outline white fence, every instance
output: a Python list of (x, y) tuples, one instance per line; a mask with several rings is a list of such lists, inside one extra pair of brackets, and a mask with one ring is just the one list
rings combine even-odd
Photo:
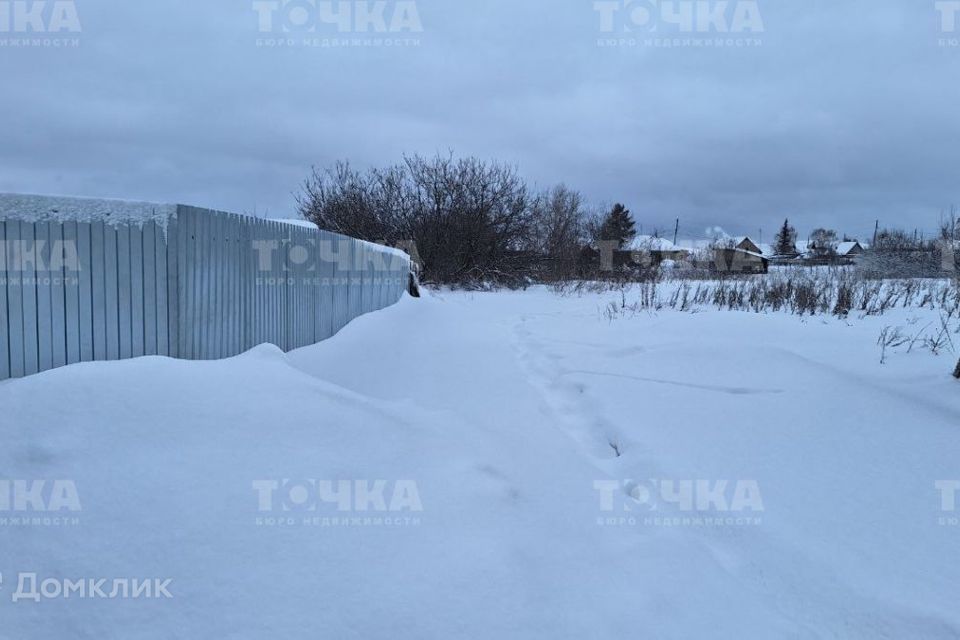
[(134, 208), (105, 201), (68, 201), (36, 197), (0, 198), (0, 379), (19, 377), (77, 362), (122, 359), (151, 354), (190, 359), (216, 359), (236, 355), (258, 344), (270, 342), (287, 351), (329, 338), (357, 316), (395, 304), (407, 286), (410, 267), (407, 255), (393, 249), (302, 226), (179, 205), (174, 207), (139, 205)]

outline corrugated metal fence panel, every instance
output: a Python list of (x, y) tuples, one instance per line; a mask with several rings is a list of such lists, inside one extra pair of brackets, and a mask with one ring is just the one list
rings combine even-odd
[(245, 266), (244, 275), (244, 299), (245, 303), (243, 319), (244, 327), (244, 348), (249, 349), (258, 343), (259, 332), (261, 327), (259, 312), (261, 307), (261, 299), (258, 285), (261, 275), (259, 271), (259, 255), (255, 243), (259, 241), (259, 220), (254, 220), (251, 224), (245, 225), (244, 241), (241, 250), (242, 261)]
[(142, 227), (133, 226), (129, 228), (129, 262), (131, 289), (130, 297), (131, 347), (133, 357), (142, 357), (146, 352), (146, 345), (145, 292), (144, 235)]
[(331, 261), (334, 268), (333, 284), (334, 294), (334, 322), (332, 328), (333, 335), (337, 333), (345, 326), (348, 321), (350, 311), (349, 306), (350, 274), (350, 245), (343, 237), (336, 234), (329, 234), (330, 250)]
[(190, 322), (196, 326), (195, 334), (194, 355), (195, 359), (208, 359), (214, 357), (210, 348), (211, 320), (211, 306), (213, 302), (213, 284), (212, 280), (213, 270), (213, 216), (205, 215), (199, 212), (195, 217), (197, 226), (196, 235), (195, 267), (197, 271), (197, 284), (195, 305), (196, 317)]
[(177, 324), (178, 293), (177, 278), (177, 255), (178, 237), (176, 227), (178, 220), (169, 220), (165, 231), (158, 228), (156, 238), (157, 309), (158, 355), (178, 356), (179, 352)]
[(296, 275), (291, 257), (291, 246), (296, 230), (285, 224), (282, 233), (283, 237), (282, 248), (282, 274), (284, 281), (282, 291), (284, 296), (283, 307), (285, 315), (283, 341), (279, 346), (286, 351), (296, 348), (297, 312), (297, 301), (299, 289), (294, 283)]
[(49, 368), (60, 367), (66, 364), (66, 304), (63, 274), (63, 224), (46, 223), (48, 243), (44, 258), (49, 261), (45, 276), (48, 280), (49, 307), (50, 321), (48, 326), (51, 349), (49, 364)]
[(102, 226), (103, 236), (105, 291), (106, 351), (106, 360), (117, 360), (120, 356), (120, 309), (119, 284), (122, 280), (119, 266), (118, 255), (119, 250), (117, 228), (107, 224)]
[(93, 300), (93, 269), (91, 239), (91, 224), (77, 222), (77, 253), (78, 263), (75, 270), (75, 275), (78, 280), (78, 315), (77, 322), (79, 330), (79, 361), (94, 361), (94, 323)]
[(351, 285), (348, 291), (350, 300), (347, 322), (351, 319), (361, 316), (365, 313), (363, 302), (364, 279), (361, 267), (362, 263), (361, 248), (360, 242), (354, 239), (348, 239), (350, 262), (350, 277)]
[(315, 336), (316, 341), (324, 340), (334, 335), (336, 300), (336, 286), (335, 282), (336, 266), (332, 256), (332, 235), (326, 232), (319, 232), (316, 249), (316, 277), (319, 284), (317, 307), (317, 326)]
[[(63, 225), (63, 249), (65, 257), (62, 270), (64, 296), (65, 342), (66, 364), (71, 364), (81, 361), (80, 291), (81, 287), (78, 266), (75, 261), (79, 259), (79, 228), (77, 222), (68, 222)], [(72, 251), (72, 259), (65, 258)]]
[(6, 267), (5, 272), (8, 276), (6, 282), (9, 354), (9, 376), (14, 377), (21, 377), (25, 374), (23, 349), (24, 345), (22, 295), (21, 291), (22, 283), (22, 274), (19, 268), (18, 244), (20, 240), (20, 232), (21, 222), (14, 220), (5, 221), (6, 251)]
[(279, 303), (276, 309), (277, 341), (269, 341), (286, 351), (291, 349), (290, 344), (289, 308), (290, 292), (287, 286), (287, 265), (286, 252), (288, 248), (289, 236), (289, 225), (276, 222), (271, 224), (280, 238), (280, 258), (277, 263), (276, 281), (274, 285), (279, 295)]
[[(194, 355), (193, 347), (197, 322), (193, 308), (195, 303), (197, 271), (194, 265), (194, 257), (197, 244), (195, 224), (195, 219), (188, 207), (178, 207), (177, 223), (178, 231), (176, 235), (178, 243), (177, 254), (178, 265), (177, 274), (178, 282), (177, 291), (178, 309), (175, 322), (170, 326), (176, 326), (179, 334), (179, 358), (192, 359)], [(193, 320), (193, 324), (188, 324), (188, 320)]]
[(118, 319), (117, 330), (119, 346), (119, 359), (125, 359), (132, 357), (132, 305), (131, 248), (130, 229), (127, 227), (120, 227), (116, 230), (117, 252), (117, 291)]
[[(143, 324), (143, 350), (141, 354), (151, 356), (158, 354), (157, 299), (157, 287), (158, 277), (156, 271), (156, 228), (155, 223), (151, 222), (144, 225), (142, 232), (142, 276), (143, 288), (142, 292)], [(161, 278), (165, 284), (166, 278)]]
[(90, 247), (91, 297), (92, 321), (93, 326), (92, 335), (93, 359), (98, 361), (107, 360), (106, 316), (107, 312), (105, 286), (106, 281), (104, 256), (105, 256), (103, 222), (93, 222), (90, 227), (91, 242)]
[(9, 317), (7, 306), (7, 281), (10, 276), (10, 272), (7, 268), (6, 264), (8, 249), (8, 244), (6, 240), (6, 222), (0, 219), (0, 379), (5, 379), (10, 377), (9, 343), (8, 332)]
[(206, 297), (207, 311), (206, 321), (207, 333), (205, 337), (206, 346), (205, 359), (221, 359), (222, 323), (224, 309), (223, 286), (223, 233), (224, 221), (222, 216), (216, 215), (203, 217), (209, 222), (208, 265), (209, 283)]
[(234, 216), (234, 222), (229, 229), (228, 259), (230, 303), (228, 314), (228, 352), (233, 353), (240, 353), (244, 351), (241, 334), (242, 327), (241, 322), (243, 315), (243, 294), (241, 277), (243, 272), (240, 254), (240, 246), (243, 227), (238, 217)]
[(35, 253), (36, 247), (36, 230), (34, 224), (24, 222), (21, 226), (22, 256), (19, 264), (22, 276), (22, 285), (20, 289), (22, 303), (24, 342), (23, 354), (25, 375), (39, 372), (39, 332), (37, 320), (37, 291), (36, 282), (37, 278)]
[(236, 355), (258, 344), (270, 342), (287, 351), (332, 337), (355, 317), (396, 303), (405, 287), (410, 262), (390, 251), (340, 235), (278, 222), (178, 205), (176, 215), (163, 226), (150, 220), (141, 225), (118, 225), (102, 222), (35, 222), (0, 218), (0, 379), (22, 376), (76, 362), (156, 355), (211, 360)]
[(260, 220), (255, 220), (248, 225), (250, 232), (250, 243), (245, 249), (246, 256), (245, 261), (250, 262), (250, 271), (248, 287), (248, 297), (251, 302), (245, 314), (245, 319), (249, 324), (247, 328), (248, 340), (248, 348), (261, 343), (266, 333), (266, 317), (267, 303), (265, 282), (269, 275), (267, 258), (268, 254), (262, 247), (264, 240), (264, 223)]

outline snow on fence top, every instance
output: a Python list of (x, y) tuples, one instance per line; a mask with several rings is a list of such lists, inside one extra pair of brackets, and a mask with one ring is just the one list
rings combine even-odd
[(410, 258), (409, 254), (400, 249), (367, 241), (363, 240), (358, 240), (362, 245), (376, 251), (380, 251), (384, 253), (388, 253), (406, 260)]
[[(373, 250), (391, 254), (404, 259), (409, 259), (409, 254), (400, 249), (363, 240), (356, 239), (361, 245)], [(301, 218), (295, 219), (272, 219), (274, 221), (310, 229), (319, 230), (319, 227), (314, 223)]]
[[(166, 232), (168, 220), (176, 218), (178, 205), (115, 199), (103, 199), (82, 197), (0, 193), (0, 220), (7, 219), (29, 222), (102, 222), (114, 225), (132, 224), (141, 225), (153, 221)], [(368, 248), (408, 259), (409, 255), (402, 250), (360, 240)], [(319, 230), (315, 224), (303, 219), (274, 219), (273, 221), (311, 229)]]
[(133, 201), (62, 196), (52, 196), (0, 193), (0, 218), (14, 219), (29, 222), (104, 222), (116, 225), (123, 224), (142, 224), (153, 221), (165, 229), (169, 219), (176, 217), (177, 205)]
[(300, 227), (312, 229), (319, 230), (319, 227), (315, 224), (307, 220), (300, 218), (294, 219), (293, 217), (288, 219), (275, 219), (275, 221)]

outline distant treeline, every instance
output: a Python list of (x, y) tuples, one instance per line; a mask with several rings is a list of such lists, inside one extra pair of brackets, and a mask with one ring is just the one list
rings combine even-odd
[[(541, 190), (531, 187), (512, 165), (470, 157), (458, 158), (451, 155), (405, 156), (401, 162), (387, 167), (358, 170), (343, 161), (323, 170), (315, 168), (303, 184), (298, 199), (300, 214), (323, 229), (407, 249), (420, 267), (423, 282), (475, 286), (496, 285), (519, 286), (530, 283), (592, 278), (649, 278), (649, 263), (639, 266), (615, 261), (615, 270), (597, 249), (622, 248), (636, 235), (634, 219), (627, 208), (619, 203), (604, 211), (587, 207), (580, 193), (562, 184)], [(941, 273), (946, 260), (943, 243), (918, 241), (912, 234), (888, 229), (877, 235), (876, 242), (862, 259), (863, 267), (879, 275), (921, 276)], [(839, 240), (835, 231), (819, 229), (810, 236), (819, 253), (829, 253)], [(796, 232), (786, 220), (777, 237), (777, 252), (788, 253), (796, 239)], [(957, 238), (958, 222), (953, 218), (941, 234), (944, 239)]]
[(490, 283), (512, 285), (585, 276), (600, 269), (599, 259), (584, 250), (597, 241), (614, 241), (620, 246), (633, 236), (633, 223), (628, 211), (620, 204), (605, 215), (587, 208), (580, 193), (561, 184), (541, 191), (531, 188), (513, 166), (494, 161), (446, 156), (423, 157), (414, 155), (393, 166), (359, 171), (343, 161), (328, 169), (315, 169), (304, 183), (298, 199), (300, 213), (320, 228), (404, 248), (413, 247), (425, 282), (477, 285)]
[(858, 265), (861, 271), (869, 277), (892, 278), (935, 277), (949, 275), (955, 276), (960, 265), (957, 239), (960, 227), (955, 220), (951, 220), (950, 225), (942, 224), (939, 236), (934, 239), (923, 240), (916, 234), (894, 229), (887, 229), (879, 232), (875, 242), (859, 261)]

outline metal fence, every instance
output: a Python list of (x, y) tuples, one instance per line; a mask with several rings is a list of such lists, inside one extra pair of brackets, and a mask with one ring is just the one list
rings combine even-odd
[(39, 220), (35, 214), (19, 216), (8, 207), (0, 212), (0, 379), (20, 377), (77, 362), (111, 360), (153, 355), (192, 359), (215, 359), (233, 356), (261, 343), (272, 343), (287, 351), (330, 338), (355, 317), (395, 304), (408, 284), (410, 260), (397, 250), (293, 224), (179, 205), (170, 215), (118, 223), (95, 216)]

